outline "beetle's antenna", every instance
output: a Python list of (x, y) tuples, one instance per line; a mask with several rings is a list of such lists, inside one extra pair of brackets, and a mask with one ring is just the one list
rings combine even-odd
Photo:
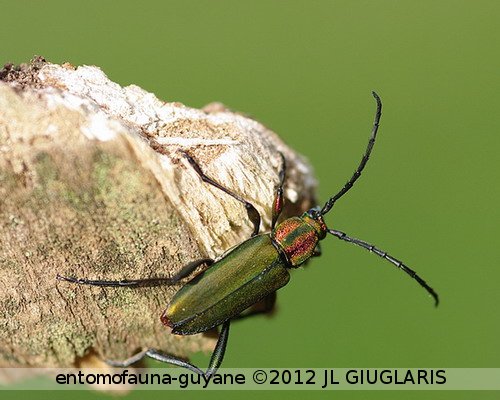
[(402, 270), (415, 280), (433, 297), (435, 302), (435, 306), (437, 307), (439, 303), (439, 298), (437, 293), (420, 277), (411, 269), (402, 262), (394, 258), (385, 252), (368, 243), (358, 239), (349, 237), (343, 232), (331, 229), (327, 229), (328, 233), (332, 234), (339, 239), (349, 242), (364, 248), (369, 251), (388, 261), (394, 265), (398, 268)]
[(351, 178), (337, 194), (329, 199), (325, 204), (319, 214), (324, 215), (330, 211), (336, 201), (349, 191), (360, 176), (369, 158), (373, 148), (379, 126), (380, 119), (381, 117), (382, 105), (380, 97), (373, 91), (372, 94), (375, 99), (377, 103), (377, 108), (374, 122), (371, 135), (366, 149), (364, 154), (358, 167), (355, 171)]

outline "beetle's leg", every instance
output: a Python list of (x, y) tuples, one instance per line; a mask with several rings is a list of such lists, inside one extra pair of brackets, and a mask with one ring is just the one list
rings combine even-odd
[(415, 280), (433, 297), (435, 301), (435, 305), (437, 306), (439, 302), (439, 298), (437, 293), (420, 277), (411, 269), (402, 262), (396, 259), (385, 252), (368, 243), (363, 241), (359, 239), (353, 238), (348, 236), (343, 232), (331, 229), (328, 229), (328, 232), (338, 238), (347, 242), (352, 243), (361, 247), (367, 250), (388, 261), (394, 265), (398, 268), (402, 270)]
[(107, 364), (114, 367), (126, 368), (140, 361), (144, 358), (147, 357), (166, 363), (186, 368), (198, 374), (204, 374), (202, 370), (190, 363), (186, 361), (181, 359), (161, 352), (155, 349), (147, 349), (123, 361), (106, 360)]
[(271, 229), (275, 229), (274, 228), (283, 208), (284, 202), (284, 193), (283, 188), (286, 175), (286, 161), (284, 156), (280, 151), (279, 153), (282, 161), (282, 165), (279, 174), (279, 178), (280, 180), (273, 203), (272, 210), (272, 225)]
[(221, 329), (217, 343), (211, 357), (209, 365), (204, 375), (208, 377), (214, 374), (222, 363), (225, 353), (229, 334), (230, 320), (223, 323)]
[(131, 280), (107, 281), (109, 280), (98, 280), (78, 279), (78, 278), (62, 276), (58, 274), (56, 277), (58, 280), (67, 281), (72, 283), (106, 287), (144, 287), (168, 285), (173, 285), (192, 274), (200, 265), (205, 264), (209, 266), (213, 264), (214, 260), (206, 258), (194, 261), (186, 265), (172, 277), (165, 277)]
[(311, 257), (317, 257), (321, 256), (322, 252), (321, 249), (320, 242), (318, 242), (315, 248)]
[(181, 151), (193, 168), (203, 181), (212, 185), (221, 190), (243, 204), (245, 206), (248, 216), (254, 227), (253, 232), (251, 236), (256, 236), (259, 232), (261, 219), (260, 215), (254, 206), (249, 202), (245, 200), (241, 197), (223, 186), (206, 175), (204, 173), (201, 168), (198, 164), (187, 152)]
[(190, 363), (177, 357), (163, 353), (155, 349), (149, 349), (137, 354), (122, 362), (107, 360), (108, 364), (115, 367), (128, 367), (147, 356), (158, 361), (182, 367), (204, 376), (209, 377), (216, 373), (222, 362), (225, 353), (229, 332), (230, 321), (228, 319), (222, 326), (217, 343), (211, 357), (209, 365), (206, 371), (204, 373), (201, 369)]
[(232, 319), (237, 320), (242, 319), (256, 315), (263, 314), (267, 314), (272, 312), (276, 303), (277, 293), (273, 292), (257, 303), (241, 313), (237, 316)]

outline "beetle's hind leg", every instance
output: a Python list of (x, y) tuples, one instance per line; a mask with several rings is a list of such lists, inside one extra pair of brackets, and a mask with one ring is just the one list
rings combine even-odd
[(228, 189), (223, 186), (211, 178), (206, 175), (202, 170), (198, 163), (185, 151), (181, 151), (190, 164), (203, 181), (221, 190), (243, 204), (245, 206), (248, 216), (254, 227), (253, 232), (251, 236), (255, 236), (259, 233), (261, 218), (259, 213), (253, 205), (249, 202), (244, 199), (240, 196)]
[(147, 287), (167, 285), (173, 285), (177, 283), (181, 280), (189, 276), (200, 266), (204, 264), (209, 267), (214, 263), (213, 259), (204, 258), (204, 259), (196, 260), (186, 265), (172, 277), (165, 277), (130, 280), (121, 280), (117, 281), (103, 280), (96, 280), (80, 279), (72, 277), (62, 276), (58, 274), (56, 277), (59, 280), (79, 284), (106, 287)]
[(230, 319), (222, 324), (221, 331), (216, 345), (211, 357), (209, 365), (206, 371), (204, 372), (199, 368), (192, 364), (184, 360), (174, 356), (163, 353), (155, 349), (149, 349), (137, 354), (122, 362), (107, 360), (108, 364), (115, 367), (127, 367), (141, 360), (145, 357), (149, 357), (158, 361), (185, 368), (190, 370), (198, 374), (203, 375), (208, 378), (214, 374), (220, 366), (223, 360), (227, 344), (229, 333)]

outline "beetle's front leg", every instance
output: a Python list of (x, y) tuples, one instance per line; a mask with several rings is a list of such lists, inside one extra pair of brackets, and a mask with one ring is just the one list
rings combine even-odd
[(256, 208), (250, 203), (234, 192), (228, 189), (211, 178), (206, 175), (196, 161), (185, 151), (180, 151), (188, 161), (195, 171), (203, 181), (219, 189), (244, 205), (246, 209), (249, 218), (254, 227), (252, 237), (258, 235), (260, 227), (261, 219), (260, 215)]
[(72, 277), (62, 276), (58, 274), (56, 277), (59, 280), (73, 283), (105, 287), (145, 287), (152, 286), (173, 285), (192, 274), (199, 266), (204, 264), (208, 267), (214, 263), (213, 259), (206, 258), (204, 259), (196, 260), (186, 265), (172, 277), (166, 277), (152, 278), (133, 280), (121, 280), (117, 281), (80, 279)]
[(228, 339), (230, 323), (230, 319), (222, 324), (222, 325), (218, 340), (211, 357), (209, 365), (206, 371), (204, 372), (196, 366), (186, 361), (174, 356), (163, 353), (155, 349), (149, 349), (137, 354), (122, 362), (107, 360), (108, 364), (115, 367), (128, 367), (146, 357), (154, 359), (158, 361), (185, 368), (191, 371), (204, 376), (208, 378), (215, 374), (222, 362), (224, 357)]
[(284, 204), (284, 184), (286, 177), (286, 160), (282, 152), (278, 152), (281, 158), (282, 164), (281, 168), (279, 172), (279, 184), (276, 190), (275, 198), (274, 199), (272, 209), (272, 224), (271, 229), (273, 230), (282, 211)]
[(321, 249), (320, 242), (318, 242), (315, 248), (311, 257), (317, 257), (321, 256), (322, 252)]

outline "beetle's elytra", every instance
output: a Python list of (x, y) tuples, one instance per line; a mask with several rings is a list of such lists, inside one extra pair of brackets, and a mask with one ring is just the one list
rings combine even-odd
[(184, 285), (175, 295), (161, 317), (161, 321), (172, 328), (173, 334), (188, 335), (206, 331), (216, 326), (222, 326), (217, 344), (211, 358), (208, 369), (204, 372), (199, 368), (174, 356), (150, 349), (140, 353), (123, 362), (109, 362), (116, 366), (128, 366), (146, 356), (171, 364), (180, 366), (208, 377), (214, 374), (222, 362), (228, 338), (230, 321), (252, 306), (265, 298), (269, 309), (273, 304), (276, 291), (288, 283), (290, 276), (288, 270), (299, 266), (310, 258), (319, 254), (319, 241), (330, 234), (342, 240), (364, 248), (395, 265), (417, 281), (434, 298), (436, 306), (439, 301), (437, 293), (421, 278), (414, 271), (398, 260), (368, 243), (349, 236), (343, 232), (328, 228), (323, 218), (332, 208), (337, 200), (349, 191), (360, 176), (372, 152), (380, 122), (382, 106), (379, 96), (373, 91), (377, 106), (372, 132), (367, 147), (359, 165), (350, 179), (337, 194), (330, 198), (322, 208), (316, 206), (299, 217), (293, 217), (276, 224), (284, 203), (283, 188), (285, 181), (286, 163), (282, 155), (282, 168), (280, 172), (280, 181), (272, 207), (272, 228), (270, 233), (259, 234), (260, 216), (253, 205), (204, 174), (202, 169), (188, 153), (182, 153), (203, 181), (216, 187), (244, 204), (254, 227), (254, 231), (249, 239), (238, 245), (217, 260), (205, 259), (195, 261), (187, 265), (173, 277), (115, 281), (90, 280), (59, 276), (58, 279), (80, 284), (100, 286), (115, 286), (132, 287), (166, 285), (171, 285), (189, 276), (201, 265), (206, 265), (207, 269)]
[(259, 235), (245, 241), (219, 261), (215, 263), (206, 271), (181, 288), (174, 297), (162, 317), (162, 321), (173, 328), (173, 333), (185, 335), (203, 332), (228, 320), (277, 290), (288, 283), (290, 277), (286, 262), (273, 245), (272, 240), (269, 235)]

